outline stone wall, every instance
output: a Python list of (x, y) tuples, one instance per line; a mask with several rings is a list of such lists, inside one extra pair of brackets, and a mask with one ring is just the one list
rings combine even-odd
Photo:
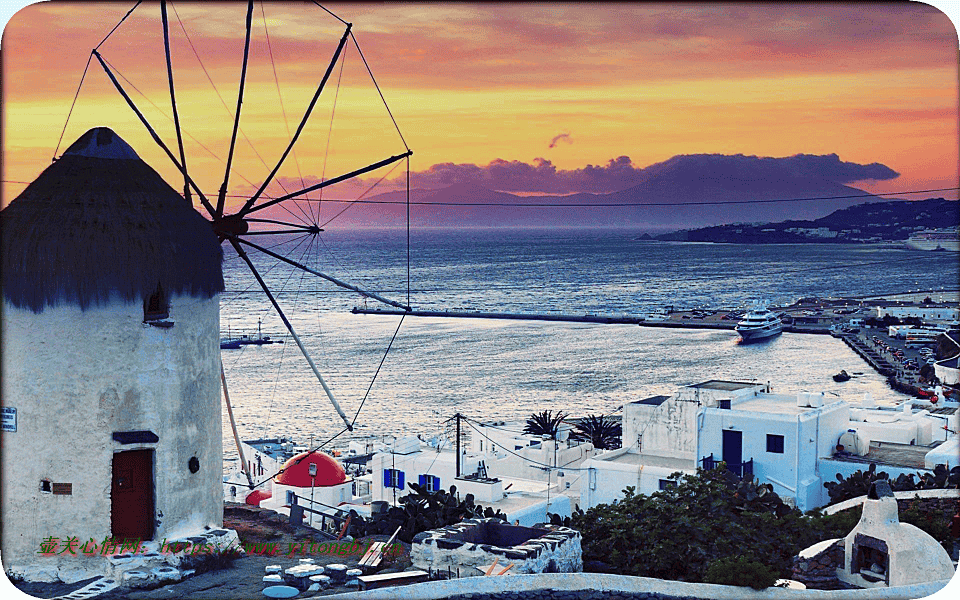
[(844, 543), (843, 539), (837, 539), (828, 544), (823, 544), (823, 548), (818, 551), (809, 553), (803, 553), (799, 556), (794, 558), (792, 578), (803, 584), (809, 589), (835, 590), (848, 587), (841, 583), (837, 575), (837, 569), (843, 567), (845, 554)]
[(483, 575), (483, 569), (497, 561), (496, 573), (513, 563), (510, 573), (515, 574), (581, 572), (583, 567), (580, 533), (569, 528), (550, 525), (544, 525), (532, 528), (509, 525), (498, 519), (470, 519), (446, 528), (424, 532), (415, 536), (411, 549), (411, 560), (418, 569), (438, 571), (458, 570), (461, 576)]
[(757, 591), (743, 587), (661, 580), (651, 578), (591, 573), (556, 573), (552, 574), (522, 574), (498, 577), (480, 577), (435, 581), (338, 595), (336, 600), (436, 600), (453, 598), (468, 600), (572, 600), (576, 598), (615, 600), (665, 600), (669, 599), (734, 600), (911, 600), (928, 597), (942, 589), (949, 583), (944, 581), (909, 586), (871, 589), (813, 590), (800, 591), (775, 587)]

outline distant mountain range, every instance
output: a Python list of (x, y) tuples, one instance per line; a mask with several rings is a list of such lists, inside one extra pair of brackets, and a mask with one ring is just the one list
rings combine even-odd
[[(598, 226), (629, 227), (657, 231), (740, 222), (765, 222), (789, 219), (816, 219), (837, 210), (878, 198), (856, 188), (837, 183), (836, 179), (851, 181), (850, 168), (865, 169), (864, 174), (889, 179), (898, 175), (883, 165), (858, 165), (840, 162), (836, 155), (817, 156), (803, 155), (777, 159), (738, 155), (701, 155), (677, 156), (639, 171), (639, 183), (621, 191), (607, 194), (580, 193), (564, 196), (523, 196), (491, 190), (473, 183), (463, 183), (437, 190), (412, 190), (411, 201), (419, 203), (411, 207), (411, 224), (416, 227), (531, 227)], [(405, 207), (373, 203), (363, 206), (363, 200), (337, 220), (342, 224), (365, 225), (398, 225), (404, 222)], [(366, 201), (404, 203), (407, 195), (398, 191), (367, 197)], [(567, 205), (599, 204), (604, 206), (570, 208)], [(813, 169), (804, 159), (819, 161)], [(562, 204), (566, 206), (517, 206), (524, 205)], [(832, 171), (845, 170), (832, 179)]]
[(911, 234), (918, 230), (956, 227), (960, 221), (960, 202), (938, 198), (919, 201), (901, 201), (871, 202), (836, 211), (824, 217), (813, 220), (789, 220), (776, 223), (754, 224), (730, 224), (675, 232), (654, 236), (659, 240), (736, 243), (857, 243), (906, 240)]

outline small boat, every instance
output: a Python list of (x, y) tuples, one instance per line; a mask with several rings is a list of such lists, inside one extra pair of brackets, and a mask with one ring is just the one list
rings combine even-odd
[(220, 340), (220, 349), (238, 349), (242, 346), (247, 345), (261, 345), (279, 343), (284, 343), (284, 340), (274, 340), (267, 336), (262, 335), (261, 327), (262, 321), (258, 318), (258, 332), (256, 338), (249, 335), (242, 335), (236, 338), (225, 338)]
[(284, 340), (273, 340), (268, 336), (262, 336), (252, 337), (245, 335), (236, 340), (241, 345), (261, 345), (279, 343), (284, 343)]
[(848, 380), (852, 377), (844, 370), (841, 370), (840, 372), (832, 376), (833, 380), (836, 382), (843, 382)]

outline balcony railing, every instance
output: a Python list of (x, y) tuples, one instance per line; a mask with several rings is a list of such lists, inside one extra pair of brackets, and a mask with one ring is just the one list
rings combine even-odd
[[(753, 475), (753, 458), (748, 461), (737, 463), (724, 463), (727, 469), (741, 478)], [(713, 454), (701, 459), (702, 467), (706, 470), (713, 470), (722, 461), (715, 459)]]

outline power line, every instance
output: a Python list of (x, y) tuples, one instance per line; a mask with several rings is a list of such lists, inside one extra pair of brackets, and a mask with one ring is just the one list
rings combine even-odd
[[(500, 448), (506, 452), (534, 465), (551, 470), (582, 471), (587, 471), (590, 469), (578, 468), (569, 468), (565, 466), (548, 465), (523, 456), (504, 447), (500, 443)], [(497, 443), (480, 430), (472, 423), (473, 419), (462, 415), (462, 419), (474, 430), (489, 441), (496, 444)], [(482, 426), (484, 425), (478, 421), (475, 421)]]
[[(457, 207), (468, 206), (493, 207), (586, 208), (598, 207), (602, 208), (617, 207), (674, 206), (699, 206), (804, 202), (813, 201), (864, 198), (872, 198), (878, 201), (890, 200), (881, 196), (896, 196), (925, 193), (960, 190), (960, 187), (949, 187), (920, 190), (855, 194), (848, 195), (793, 198), (690, 202), (666, 202), (580, 203), (518, 202), (440, 202), (410, 201), (409, 204), (423, 206), (453, 206)], [(328, 202), (397, 205), (407, 205), (406, 201), (379, 200), (339, 199), (324, 199)], [(311, 199), (310, 202), (318, 202)]]
[[(548, 203), (544, 202), (530, 203), (490, 202), (440, 202), (410, 201), (409, 205), (428, 206), (447, 206), (462, 207), (467, 206), (525, 208), (529, 207), (540, 208), (600, 208), (664, 206), (701, 206), (747, 204), (786, 203), (863, 198), (872, 198), (878, 201), (890, 201), (882, 196), (898, 196), (923, 193), (960, 190), (960, 186), (919, 190), (884, 192), (868, 194), (777, 199), (765, 199), (722, 201), (688, 202), (662, 202), (648, 203), (640, 202), (618, 203)], [(323, 198), (323, 202), (358, 204), (405, 205), (408, 201), (345, 199), (337, 199)], [(1, 180), (5, 183), (30, 184), (31, 182), (15, 180)], [(230, 198), (249, 198), (245, 195), (226, 195)], [(321, 202), (317, 198), (300, 201)]]

